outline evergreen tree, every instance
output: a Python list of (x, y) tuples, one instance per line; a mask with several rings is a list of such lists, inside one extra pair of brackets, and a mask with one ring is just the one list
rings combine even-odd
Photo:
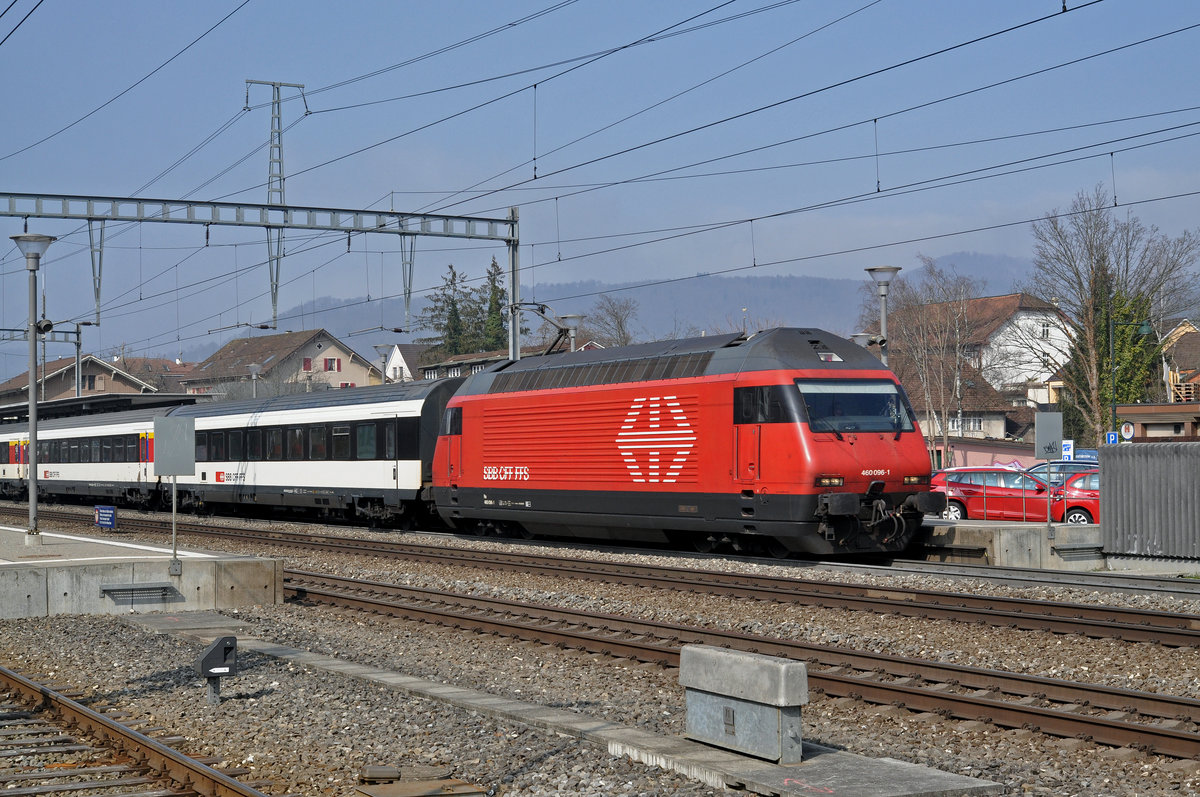
[(494, 255), (485, 275), (485, 282), (476, 290), (477, 303), (482, 311), (481, 327), (479, 331), (479, 351), (490, 351), (508, 348), (507, 321), (508, 290), (504, 287), (505, 276)]
[(432, 292), (428, 304), (417, 319), (419, 326), (437, 334), (415, 340), (419, 343), (433, 346), (422, 359), (427, 362), (433, 362), (462, 353), (473, 351), (471, 336), (467, 321), (472, 314), (471, 297), (466, 287), (466, 275), (456, 271), (455, 267), (451, 264), (440, 288)]

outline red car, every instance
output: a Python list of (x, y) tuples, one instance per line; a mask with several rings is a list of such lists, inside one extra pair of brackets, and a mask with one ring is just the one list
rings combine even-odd
[[(931, 489), (946, 494), (947, 502), (943, 517), (955, 520), (969, 519), (990, 520), (1046, 521), (1049, 504), (1046, 483), (1024, 472), (1003, 467), (992, 466), (988, 467), (968, 467), (939, 472), (931, 480)], [(1056, 510), (1051, 509), (1052, 517)]]
[(1097, 523), (1099, 519), (1100, 493), (1100, 474), (1098, 470), (1076, 474), (1068, 478), (1064, 486), (1055, 490), (1055, 503), (1053, 514), (1054, 520), (1074, 524), (1084, 524)]

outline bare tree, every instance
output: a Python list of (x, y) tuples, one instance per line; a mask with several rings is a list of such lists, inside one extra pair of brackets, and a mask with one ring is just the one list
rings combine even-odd
[[(889, 364), (903, 384), (919, 385), (921, 402), (926, 410), (928, 433), (926, 437), (931, 452), (937, 437), (941, 435), (943, 451), (950, 451), (950, 416), (956, 416), (960, 437), (963, 431), (962, 402), (964, 387), (964, 371), (977, 355), (972, 340), (978, 324), (970, 312), (970, 302), (977, 297), (978, 285), (950, 268), (941, 270), (932, 258), (920, 255), (922, 266), (916, 279), (896, 277), (891, 284), (889, 295)], [(878, 330), (878, 293), (873, 283), (866, 283), (858, 322), (863, 329)]]
[[(1200, 252), (1200, 239), (1191, 231), (1171, 239), (1131, 215), (1119, 220), (1110, 205), (1110, 198), (1103, 186), (1097, 186), (1091, 193), (1079, 192), (1067, 213), (1053, 211), (1034, 224), (1036, 275), (1026, 291), (1056, 304), (1061, 309), (1060, 322), (1071, 347), (1061, 355), (1068, 398), (1080, 415), (1080, 427), (1075, 434), (1092, 443), (1108, 425), (1106, 417), (1113, 398), (1111, 384), (1112, 362), (1107, 346), (1110, 321), (1126, 352), (1134, 334), (1131, 328), (1151, 316), (1159, 321), (1194, 305), (1197, 297), (1193, 267)], [(1153, 358), (1123, 356), (1118, 352), (1117, 362), (1122, 364), (1121, 382), (1143, 390), (1147, 373), (1136, 373), (1137, 364)], [(1141, 341), (1154, 348), (1158, 341)]]
[(631, 344), (636, 341), (635, 326), (639, 305), (635, 299), (628, 297), (617, 299), (604, 293), (584, 318), (584, 324), (588, 337), (596, 340), (604, 346), (622, 346)]

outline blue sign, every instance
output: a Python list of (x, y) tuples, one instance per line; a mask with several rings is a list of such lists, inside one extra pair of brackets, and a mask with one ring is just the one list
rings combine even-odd
[(1118, 433), (1114, 431), (1110, 431), (1105, 433), (1105, 444), (1110, 445), (1118, 445)]
[(1098, 462), (1098, 450), (1094, 449), (1077, 449), (1075, 452), (1075, 460), (1089, 462)]
[(94, 505), (94, 525), (104, 528), (116, 529), (116, 507), (112, 506)]

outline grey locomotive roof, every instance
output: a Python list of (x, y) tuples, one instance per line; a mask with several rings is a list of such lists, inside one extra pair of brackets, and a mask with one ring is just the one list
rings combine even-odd
[[(703, 361), (700, 375), (689, 371), (678, 372), (679, 376), (712, 375), (771, 370), (886, 370), (879, 360), (864, 348), (828, 331), (812, 328), (776, 328), (746, 335), (740, 333), (661, 341), (638, 345), (525, 358), (516, 362), (506, 360), (470, 377), (459, 393), (474, 394), (517, 389), (513, 387), (518, 375), (533, 371), (543, 371), (697, 355), (710, 355)], [(521, 384), (532, 384), (532, 380), (522, 380)]]
[(324, 408), (397, 401), (424, 400), (437, 390), (452, 391), (462, 378), (436, 380), (421, 380), (409, 382), (284, 395), (267, 398), (218, 402), (179, 408), (171, 413), (172, 417), (205, 417), (273, 411), (287, 411), (314, 408)]

